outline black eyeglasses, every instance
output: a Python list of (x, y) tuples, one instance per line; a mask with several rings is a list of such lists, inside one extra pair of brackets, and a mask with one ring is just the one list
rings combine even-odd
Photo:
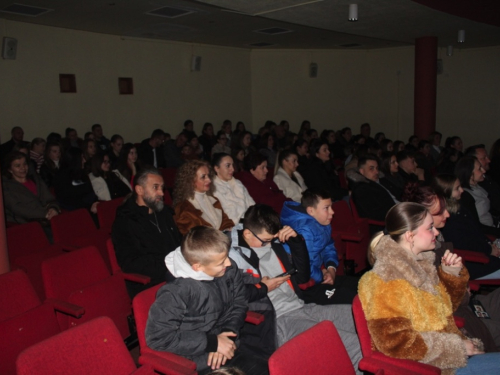
[(273, 241), (271, 240), (267, 240), (265, 241), (258, 237), (254, 232), (249, 229), (248, 229), (253, 235), (256, 238), (260, 241), (262, 246), (265, 246), (271, 243)]

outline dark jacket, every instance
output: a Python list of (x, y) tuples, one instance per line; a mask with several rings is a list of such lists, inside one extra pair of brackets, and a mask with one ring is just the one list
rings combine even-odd
[[(159, 283), (165, 281), (166, 268), (164, 259), (166, 255), (180, 246), (181, 236), (176, 226), (171, 213), (170, 208), (166, 207), (155, 215), (149, 215), (147, 207), (137, 205), (133, 195), (117, 209), (116, 218), (112, 228), (112, 238), (118, 262), (124, 272), (143, 274), (151, 277), (151, 283), (145, 286), (127, 281), (127, 288), (131, 297), (141, 291)], [(156, 226), (156, 218), (158, 222), (161, 234)]]
[(46, 216), (48, 209), (53, 208), (59, 211), (59, 208), (55, 199), (50, 193), (48, 189), (39, 176), (35, 173), (32, 177), (37, 189), (37, 195), (34, 195), (27, 187), (13, 179), (2, 177), (3, 192), (5, 213), (7, 221), (17, 223), (24, 223), (35, 220), (44, 220)]
[(380, 221), (384, 221), (387, 213), (396, 203), (385, 188), (379, 184), (366, 178), (357, 172), (350, 172), (347, 176), (349, 180), (349, 184), (352, 191), (352, 197), (358, 211), (360, 217), (367, 218)]
[(444, 227), (440, 229), (445, 240), (453, 243), (455, 249), (475, 251), (480, 252), (488, 256), (490, 260), (487, 264), (482, 264), (466, 262), (466, 266), (472, 279), (484, 276), (500, 269), (500, 259), (496, 257), (491, 256), (492, 249), (488, 238), (482, 233), (480, 225), (473, 219), (473, 215), (464, 207), (461, 207), (457, 213), (451, 213)]
[(164, 144), (163, 149), (164, 155), (165, 167), (170, 168), (177, 168), (184, 164), (184, 159), (182, 158), (181, 149), (183, 149), (176, 146), (176, 140), (169, 140)]
[(68, 169), (59, 169), (52, 181), (57, 200), (61, 208), (68, 210), (73, 210), (83, 208), (89, 209), (93, 203), (97, 201), (97, 198), (93, 190), (92, 185), (87, 176), (82, 174), (82, 180), (75, 180)]
[(388, 174), (381, 177), (379, 182), (385, 187), (400, 201), (403, 193), (405, 185), (405, 181), (401, 175), (397, 173), (396, 175)]
[(230, 331), (238, 334), (244, 323), (246, 312), (248, 308), (241, 274), (235, 264), (231, 261), (231, 266), (226, 268), (224, 276), (208, 281), (199, 281), (189, 278), (172, 279), (157, 292), (156, 300), (150, 310), (145, 334), (147, 345), (154, 350), (167, 351), (183, 356), (195, 362), (199, 371), (207, 368), (208, 352), (217, 352), (217, 334)]
[(287, 198), (274, 182), (268, 178), (267, 178), (262, 182), (257, 179), (248, 171), (241, 171), (243, 172), (238, 172), (235, 178), (239, 179), (247, 189), (250, 195), (257, 204), (265, 204), (271, 206), (277, 213), (281, 212), (283, 205), (285, 201), (290, 201), (291, 199)]
[[(141, 164), (145, 166), (154, 166), (154, 155), (156, 152), (157, 168), (161, 168), (165, 166), (164, 159), (163, 151), (161, 147), (158, 147), (155, 149), (149, 144), (150, 138), (143, 140), (138, 148), (138, 158)], [(155, 152), (152, 151), (155, 150)]]
[(333, 201), (341, 200), (343, 197), (348, 195), (348, 191), (340, 187), (340, 180), (332, 163), (330, 162), (324, 162), (314, 156), (306, 165), (304, 168), (300, 170), (303, 177), (308, 188), (323, 188), (330, 192)]

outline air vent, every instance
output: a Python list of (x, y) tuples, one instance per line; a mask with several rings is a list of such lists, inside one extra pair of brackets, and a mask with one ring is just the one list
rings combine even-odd
[(18, 4), (14, 3), (0, 10), (2, 12), (20, 15), (34, 17), (36, 17), (46, 13), (52, 11), (52, 9), (50, 9), (38, 7), (28, 5)]
[(363, 45), (360, 44), (353, 43), (349, 44), (345, 44), (339, 46), (341, 47), (348, 48), (360, 47)]
[(266, 47), (275, 45), (276, 44), (265, 42), (255, 42), (257, 43), (253, 43), (249, 44), (250, 46), (259, 47)]
[(271, 35), (275, 35), (288, 33), (292, 32), (292, 30), (280, 28), (278, 27), (272, 27), (274, 28), (270, 28), (258, 30), (254, 30), (254, 32), (259, 33), (261, 33)]
[(169, 7), (164, 7), (157, 9), (146, 13), (146, 14), (155, 16), (159, 16), (169, 18), (176, 18), (187, 15), (193, 13), (193, 11), (179, 8)]

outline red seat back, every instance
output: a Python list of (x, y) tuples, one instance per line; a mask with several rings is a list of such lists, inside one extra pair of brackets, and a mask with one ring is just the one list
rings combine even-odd
[(67, 212), (56, 216), (51, 219), (51, 225), (54, 241), (55, 243), (62, 242), (69, 242), (75, 238), (84, 236), (97, 231), (97, 229), (89, 213), (86, 209), (79, 209), (73, 211)]
[(98, 250), (94, 247), (87, 247), (42, 262), (42, 275), (46, 294), (48, 298), (57, 298), (85, 308), (85, 313), (80, 319), (61, 314), (58, 315), (62, 329), (81, 324), (99, 316), (108, 316), (112, 318), (124, 338), (129, 337), (128, 317), (131, 313), (131, 303), (125, 287), (125, 283), (121, 275), (115, 275), (111, 276)]
[(302, 373), (321, 374), (340, 374), (344, 375), (355, 374), (353, 366), (347, 352), (335, 327), (331, 321), (324, 321), (319, 323), (290, 340), (278, 349), (269, 359), (269, 365), (270, 375), (287, 375), (299, 373), (298, 369), (308, 369)]
[(32, 254), (44, 249), (48, 248), (50, 244), (46, 235), (41, 226), (38, 222), (33, 222), (29, 223), (23, 224), (7, 228), (6, 232), (7, 236), (7, 244), (10, 261), (14, 260), (18, 257)]
[(111, 233), (111, 229), (116, 216), (116, 211), (118, 207), (123, 203), (123, 197), (107, 201), (100, 202), (97, 206), (97, 215), (99, 222), (100, 229)]
[[(76, 328), (63, 332), (35, 345), (21, 353), (17, 361), (17, 375), (26, 375), (67, 374), (78, 375), (108, 374), (121, 375), (126, 375), (137, 373), (135, 364), (112, 320), (106, 317), (99, 317)], [(140, 374), (155, 374), (151, 367), (146, 373), (142, 368)]]
[(22, 270), (17, 270), (0, 275), (0, 322), (19, 315), (42, 304), (26, 274)]
[(169, 167), (171, 168), (162, 168), (161, 171), (163, 177), (164, 183), (164, 185), (166, 189), (170, 189), (174, 187), (177, 170), (177, 168), (173, 168)]

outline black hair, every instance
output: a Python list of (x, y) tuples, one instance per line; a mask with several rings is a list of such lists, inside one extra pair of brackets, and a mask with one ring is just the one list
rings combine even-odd
[(248, 171), (254, 170), (265, 161), (267, 161), (266, 157), (260, 153), (256, 152), (252, 152), (245, 156), (244, 161), (244, 168), (247, 172)]
[(212, 167), (214, 168), (215, 166), (220, 167), (220, 164), (223, 158), (226, 157), (231, 157), (232, 159), (232, 156), (226, 153), (222, 152), (220, 153), (215, 153), (212, 157)]
[(470, 179), (472, 175), (475, 165), (477, 158), (473, 156), (465, 156), (459, 159), (455, 167), (455, 174), (459, 180), (463, 188), (470, 188)]
[(375, 155), (371, 154), (366, 154), (358, 159), (357, 168), (359, 169), (363, 167), (369, 160), (376, 161), (378, 165), (380, 162), (378, 158)]
[(156, 138), (160, 138), (165, 135), (164, 134), (164, 133), (162, 129), (155, 129), (152, 133), (150, 138), (152, 139)]
[(279, 216), (270, 206), (262, 204), (257, 204), (248, 208), (244, 216), (243, 221), (243, 228), (248, 229), (254, 233), (258, 234), (265, 231), (271, 235), (274, 235), (280, 231), (281, 225)]
[(309, 188), (302, 193), (301, 203), (302, 207), (306, 208), (311, 207), (316, 207), (320, 200), (331, 199), (331, 194), (327, 190), (320, 188)]
[(317, 152), (318, 153), (320, 149), (323, 145), (327, 145), (328, 147), (328, 143), (326, 141), (319, 138), (317, 139), (312, 140), (309, 146), (309, 152), (311, 156), (316, 157)]

